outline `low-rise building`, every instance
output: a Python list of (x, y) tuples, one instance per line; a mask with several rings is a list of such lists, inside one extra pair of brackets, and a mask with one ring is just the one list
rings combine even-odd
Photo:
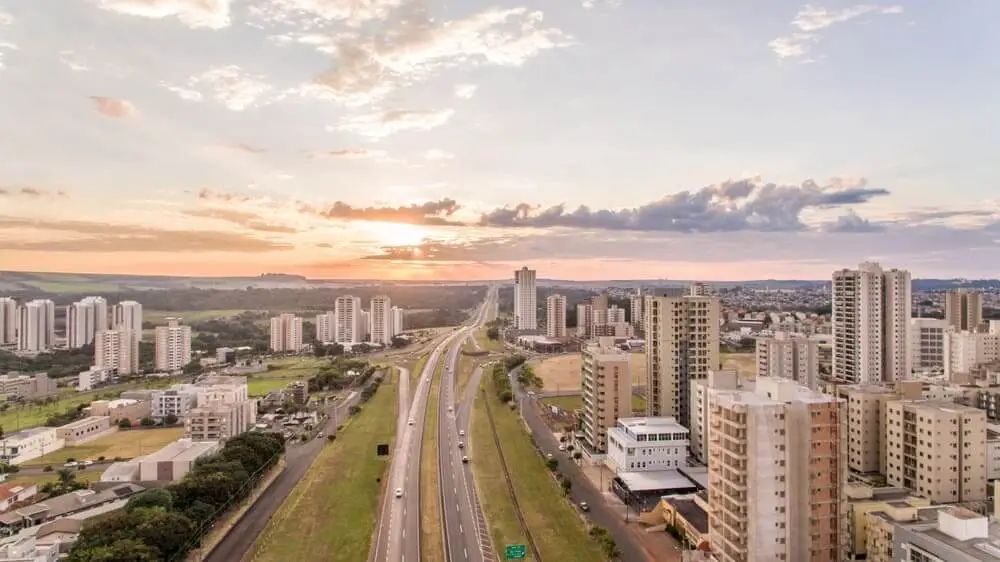
[(197, 390), (194, 385), (186, 384), (173, 385), (170, 389), (156, 392), (151, 399), (152, 409), (152, 418), (160, 420), (172, 415), (179, 419), (183, 419), (191, 408), (195, 407), (197, 403)]
[(893, 550), (898, 556), (897, 560), (913, 561), (982, 562), (1000, 560), (1000, 523), (990, 523), (988, 518), (965, 508), (954, 506), (949, 506), (937, 511), (937, 520), (932, 524), (916, 526), (896, 526), (894, 535)]
[(151, 415), (151, 408), (150, 403), (132, 399), (117, 399), (115, 400), (98, 400), (91, 403), (90, 412), (91, 416), (105, 416), (110, 418), (111, 423), (117, 423), (124, 419), (135, 422)]
[(172, 482), (181, 480), (193, 467), (197, 459), (214, 454), (222, 448), (218, 442), (195, 442), (189, 439), (181, 439), (167, 445), (154, 453), (128, 461), (113, 463), (102, 473), (101, 482)]
[(608, 446), (608, 465), (617, 472), (636, 472), (674, 470), (686, 465), (688, 442), (688, 430), (671, 417), (643, 417), (639, 418), (623, 418), (618, 420), (618, 425), (607, 432)]
[(673, 529), (686, 539), (687, 543), (696, 546), (709, 542), (708, 503), (707, 493), (701, 492), (692, 495), (664, 497), (661, 501), (660, 508), (663, 515), (665, 524)]
[(0, 440), (0, 459), (11, 464), (17, 464), (34, 459), (61, 449), (65, 446), (65, 442), (57, 436), (57, 432), (55, 428), (40, 427), (23, 430), (16, 433), (5, 435)]
[(221, 347), (216, 349), (216, 359), (219, 364), (232, 364), (236, 362), (236, 350), (233, 348), (225, 347)]
[(113, 369), (92, 366), (87, 371), (83, 371), (79, 373), (77, 381), (77, 390), (82, 392), (90, 390), (112, 381), (116, 375)]
[(0, 395), (8, 398), (17, 397), (26, 399), (35, 398), (51, 395), (58, 392), (56, 381), (49, 378), (46, 372), (36, 373), (32, 375), (21, 374), (16, 372), (13, 372), (0, 376)]
[(60, 553), (59, 545), (46, 544), (39, 544), (37, 539), (31, 535), (24, 537), (16, 537), (8, 542), (0, 543), (0, 561), (5, 562), (55, 562), (58, 560)]
[(298, 404), (308, 404), (309, 398), (308, 383), (301, 381), (297, 381), (290, 384), (289, 387), (293, 401)]
[(144, 491), (144, 487), (129, 483), (123, 483), (99, 492), (92, 490), (79, 490), (47, 499), (41, 502), (12, 510), (0, 516), (0, 528), (11, 529), (22, 529), (39, 525), (63, 517), (76, 514), (109, 504), (118, 503), (123, 507), (126, 499), (134, 494)]
[(64, 440), (67, 446), (71, 446), (83, 443), (102, 436), (116, 430), (111, 424), (111, 418), (104, 416), (90, 416), (56, 428), (57, 437)]
[(185, 437), (198, 441), (225, 441), (249, 430), (253, 427), (256, 417), (256, 401), (249, 400), (238, 403), (213, 402), (191, 409), (185, 419)]
[(914, 495), (910, 491), (904, 488), (874, 488), (866, 484), (848, 484), (845, 488), (845, 495), (847, 506), (847, 560), (865, 560), (867, 556), (867, 514), (871, 512), (889, 510), (894, 508), (907, 507), (917, 508), (929, 506), (930, 500)]
[(8, 482), (0, 483), (0, 512), (6, 512), (16, 505), (31, 501), (38, 493), (38, 488), (36, 484), (28, 482)]
[(910, 505), (901, 505), (890, 503), (887, 508), (868, 512), (865, 516), (867, 527), (866, 548), (867, 562), (896, 562), (900, 560), (908, 561), (911, 559), (897, 557), (898, 550), (895, 550), (895, 536), (898, 529), (912, 526), (917, 527), (933, 526), (937, 520), (938, 512), (949, 507), (945, 506), (915, 507)]

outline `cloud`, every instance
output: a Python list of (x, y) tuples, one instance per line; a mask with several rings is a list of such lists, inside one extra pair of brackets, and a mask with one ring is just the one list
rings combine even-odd
[(308, 156), (313, 159), (351, 159), (376, 158), (385, 157), (386, 152), (378, 150), (356, 149), (335, 149), (324, 151), (313, 151), (308, 153)]
[(823, 225), (821, 229), (827, 232), (848, 233), (861, 233), (880, 232), (885, 229), (884, 225), (872, 222), (860, 216), (853, 210), (849, 210), (846, 214), (839, 217), (834, 222)]
[[(255, 253), (293, 249), (291, 245), (257, 238), (248, 235), (227, 231), (170, 230), (141, 226), (80, 221), (34, 220), (11, 217), (0, 217), (0, 235), (5, 231), (12, 231), (15, 235), (11, 238), (0, 237), (0, 250), (98, 253), (105, 252), (142, 252), (189, 253), (212, 252)], [(31, 229), (60, 234), (57, 239), (30, 241), (24, 232)], [(65, 233), (74, 234), (75, 238), (67, 239)]]
[(234, 143), (236, 144), (226, 145), (230, 148), (239, 151), (251, 154), (257, 154), (265, 152), (265, 149), (257, 147), (244, 143)]
[(184, 85), (164, 83), (164, 87), (178, 95), (183, 100), (197, 102), (209, 97), (233, 111), (241, 111), (254, 107), (268, 104), (281, 98), (269, 97), (273, 89), (264, 76), (248, 72), (235, 64), (211, 68), (200, 74), (190, 77)]
[[(4, 60), (4, 51), (8, 50), (13, 51), (19, 50), (18, 46), (12, 43), (4, 41), (2, 36), (0, 36), (0, 70), (5, 69)], [(11, 25), (14, 21), (13, 16), (0, 10), (0, 27)]]
[(258, 24), (269, 25), (288, 25), (296, 28), (322, 26), (323, 21), (342, 21), (354, 27), (370, 21), (384, 19), (403, 4), (403, 0), (266, 0), (249, 7), (249, 14)]
[(421, 13), (405, 13), (388, 29), (366, 36), (355, 36), (328, 41), (313, 41), (313, 46), (322, 52), (333, 52), (335, 60), (330, 69), (316, 76), (312, 82), (298, 89), (299, 94), (333, 100), (348, 106), (362, 106), (378, 101), (401, 86), (422, 82), (446, 69), (465, 64), (484, 64), (517, 67), (544, 51), (572, 45), (572, 38), (559, 29), (543, 26), (543, 13), (521, 7), (509, 9), (492, 8), (461, 19), (438, 22)]
[(13, 187), (0, 187), (0, 197), (15, 198), (37, 199), (46, 198), (68, 198), (68, 194), (60, 189), (55, 191), (42, 189), (30, 186), (15, 186)]
[(64, 50), (59, 53), (59, 61), (62, 63), (74, 72), (85, 72), (91, 69), (87, 66), (79, 61), (78, 55), (72, 50)]
[(475, 94), (478, 88), (478, 86), (474, 84), (460, 84), (455, 86), (454, 93), (457, 98), (464, 99), (471, 99)]
[(383, 138), (404, 131), (426, 131), (443, 125), (449, 121), (454, 114), (453, 108), (435, 111), (405, 110), (393, 110), (380, 113), (369, 113), (348, 118), (334, 129), (350, 132), (374, 139)]
[(333, 245), (328, 243), (318, 243), (314, 246), (318, 248), (331, 249), (333, 248)]
[(454, 200), (446, 198), (441, 200), (396, 207), (355, 207), (342, 201), (338, 201), (328, 208), (317, 211), (317, 215), (330, 219), (405, 223), (412, 224), (438, 226), (457, 226), (462, 224), (449, 218), (462, 207)]
[(125, 15), (159, 19), (170, 17), (176, 17), (184, 24), (192, 28), (222, 29), (230, 26), (231, 22), (230, 11), (232, 0), (96, 0), (97, 5), (103, 9)]
[(205, 188), (199, 191), (197, 195), (199, 199), (206, 200), (226, 202), (249, 202), (256, 201), (258, 198), (246, 195), (221, 192)]
[(622, 0), (583, 0), (581, 5), (585, 9), (589, 10), (601, 5), (611, 8), (619, 8), (622, 4)]
[[(768, 45), (780, 60), (801, 58), (806, 57), (811, 50), (813, 45), (821, 40), (822, 36), (820, 32), (838, 24), (844, 23), (865, 15), (889, 15), (903, 13), (904, 7), (897, 5), (882, 6), (871, 4), (861, 4), (839, 10), (834, 10), (806, 4), (791, 22), (796, 31), (789, 35), (772, 40)], [(808, 59), (801, 62), (812, 62)]]
[(194, 209), (183, 211), (185, 215), (193, 217), (218, 220), (226, 222), (259, 232), (278, 233), (297, 233), (297, 229), (288, 226), (271, 224), (266, 221), (263, 217), (255, 213), (232, 209), (214, 208), (208, 209)]
[(134, 104), (129, 101), (100, 96), (90, 96), (97, 111), (105, 116), (113, 118), (126, 118), (131, 117), (137, 114), (137, 110)]
[(455, 154), (438, 149), (431, 149), (426, 151), (422, 155), (424, 159), (434, 161), (441, 161), (455, 159)]
[(888, 195), (888, 190), (867, 188), (863, 182), (846, 182), (836, 179), (826, 186), (820, 186), (808, 179), (801, 186), (765, 184), (755, 179), (711, 185), (694, 192), (682, 191), (636, 208), (613, 210), (594, 210), (582, 205), (571, 211), (563, 204), (541, 209), (525, 203), (493, 210), (482, 215), (479, 226), (510, 228), (515, 227), (549, 228), (553, 227), (632, 231), (697, 232), (773, 231), (800, 231), (809, 228), (799, 219), (804, 210), (862, 204), (875, 197)]

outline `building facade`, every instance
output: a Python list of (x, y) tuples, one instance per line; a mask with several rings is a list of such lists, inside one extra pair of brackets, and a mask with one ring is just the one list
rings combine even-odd
[(982, 331), (966, 331), (958, 332), (950, 331), (943, 334), (944, 375), (950, 380), (961, 374), (967, 374), (980, 365), (1000, 360), (1000, 333), (993, 333)]
[(17, 341), (17, 303), (13, 298), (5, 297), (0, 297), (0, 346), (16, 345)]
[(99, 369), (105, 369), (114, 371), (120, 375), (125, 375), (137, 373), (139, 369), (139, 332), (132, 330), (116, 329), (100, 331), (96, 334), (94, 344), (94, 366)]
[(17, 347), (18, 351), (37, 352), (49, 350), (55, 345), (55, 305), (52, 300), (42, 299), (37, 299), (26, 303), (17, 309)]
[(602, 338), (584, 346), (582, 352), (581, 375), (582, 413), (582, 430), (585, 442), (591, 451), (600, 454), (607, 452), (607, 430), (616, 426), (619, 419), (632, 416), (631, 404), (632, 400), (631, 377), (629, 366), (630, 354), (615, 347), (613, 338)]
[(567, 336), (566, 315), (566, 309), (567, 303), (566, 296), (555, 294), (547, 297), (546, 304), (546, 336), (552, 338), (564, 338)]
[(369, 313), (369, 339), (372, 343), (381, 344), (387, 346), (392, 343), (392, 339), (395, 334), (393, 323), (394, 316), (392, 312), (391, 298), (385, 295), (379, 295), (371, 298)]
[(284, 313), (270, 319), (270, 348), (273, 352), (280, 353), (296, 353), (302, 350), (303, 344), (303, 323), (301, 318), (289, 313)]
[(114, 306), (112, 316), (112, 328), (118, 330), (129, 330), (137, 332), (139, 341), (142, 341), (143, 335), (143, 309), (141, 303), (134, 301), (122, 301)]
[(910, 318), (911, 357), (910, 361), (912, 369), (919, 372), (942, 371), (945, 365), (945, 354), (944, 350), (946, 333), (948, 332), (948, 324), (946, 320), (931, 318)]
[(785, 332), (776, 332), (773, 337), (762, 337), (756, 339), (756, 353), (757, 375), (782, 378), (792, 380), (813, 389), (817, 389), (819, 378), (819, 340), (802, 334), (793, 334)]
[(688, 421), (689, 435), (689, 446), (692, 456), (704, 465), (708, 465), (708, 452), (707, 448), (711, 429), (709, 415), (711, 411), (711, 402), (715, 394), (722, 391), (754, 390), (754, 381), (741, 378), (736, 370), (710, 371), (705, 379), (691, 380), (690, 416)]
[(171, 372), (182, 369), (191, 361), (191, 326), (182, 325), (179, 318), (167, 318), (167, 325), (155, 327), (155, 349), (156, 357), (155, 366), (159, 371)]
[(361, 298), (348, 295), (343, 295), (336, 298), (334, 316), (334, 341), (343, 345), (352, 345), (364, 341), (363, 316)]
[(108, 329), (108, 309), (105, 298), (91, 296), (85, 298), (66, 307), (66, 334), (67, 346), (71, 349), (76, 349), (88, 345), (93, 344), (97, 333)]
[(536, 271), (525, 267), (515, 272), (514, 301), (514, 316), (515, 328), (519, 330), (537, 330), (538, 326), (537, 317), (537, 300)]
[(977, 292), (960, 289), (955, 291), (948, 291), (945, 296), (945, 320), (948, 326), (957, 331), (971, 331), (977, 329), (983, 322), (982, 296)]
[(675, 418), (667, 418), (625, 418), (619, 419), (616, 426), (609, 429), (607, 433), (608, 448), (607, 453), (608, 465), (616, 472), (637, 472), (675, 470), (686, 466), (689, 430), (679, 424)]

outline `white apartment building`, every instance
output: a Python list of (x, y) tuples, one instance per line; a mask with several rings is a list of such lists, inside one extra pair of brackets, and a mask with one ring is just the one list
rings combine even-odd
[(12, 345), (17, 343), (17, 303), (13, 298), (7, 297), (0, 297), (0, 346), (7, 345)]
[(183, 420), (187, 415), (188, 411), (197, 405), (198, 393), (198, 388), (190, 384), (177, 384), (166, 390), (155, 391), (150, 395), (151, 415), (154, 419), (161, 420), (171, 415)]
[(89, 296), (66, 307), (66, 334), (67, 346), (71, 349), (76, 349), (93, 343), (97, 332), (108, 330), (108, 312), (107, 301), (102, 297)]
[(981, 501), (987, 498), (987, 444), (987, 428), (986, 413), (976, 408), (943, 401), (919, 401), (901, 400), (888, 403), (886, 417), (887, 481), (889, 485), (905, 487), (936, 503), (947, 503)]
[(577, 304), (577, 336), (581, 338), (588, 338), (592, 335), (593, 317), (593, 307), (590, 303)]
[(519, 330), (537, 330), (537, 302), (536, 271), (525, 267), (515, 272), (514, 305), (515, 328)]
[(185, 437), (195, 441), (224, 441), (250, 430), (256, 421), (257, 411), (257, 400), (249, 398), (246, 377), (226, 377), (211, 376), (200, 378), (195, 384), (197, 392), (197, 406), (189, 410), (185, 418)]
[(761, 337), (756, 339), (756, 353), (757, 375), (782, 378), (793, 380), (812, 389), (816, 389), (819, 382), (819, 340), (802, 334), (792, 334), (785, 332), (777, 332), (771, 337)]
[(658, 418), (652, 417), (619, 419), (616, 426), (607, 431), (609, 467), (616, 472), (636, 472), (673, 470), (687, 466), (688, 430), (671, 417)]
[(109, 368), (105, 368), (96, 366), (92, 366), (86, 371), (80, 372), (77, 379), (77, 390), (82, 392), (91, 390), (108, 381), (114, 377), (114, 372)]
[(112, 328), (119, 330), (131, 330), (137, 332), (139, 341), (143, 340), (143, 308), (140, 302), (132, 301), (122, 301), (114, 306), (112, 314)]
[(191, 326), (182, 325), (180, 318), (167, 318), (167, 325), (156, 327), (155, 334), (156, 369), (165, 372), (172, 372), (181, 369), (191, 361)]
[(709, 531), (713, 554), (719, 562), (840, 561), (842, 556), (841, 521), (846, 514), (841, 500), (846, 482), (846, 466), (841, 457), (841, 425), (843, 401), (811, 390), (790, 380), (764, 377), (756, 381), (754, 391), (720, 391), (713, 398), (709, 415), (711, 430), (708, 446)]
[(17, 349), (21, 351), (38, 352), (47, 350), (55, 346), (55, 305), (52, 300), (42, 299), (37, 299), (26, 303), (17, 309)]
[(592, 452), (603, 455), (607, 450), (607, 430), (616, 426), (618, 420), (623, 417), (631, 417), (632, 409), (631, 374), (629, 368), (630, 354), (615, 347), (613, 338), (603, 337), (584, 346), (582, 350), (581, 373), (582, 415), (581, 423), (585, 442)]
[(393, 336), (400, 335), (404, 330), (403, 315), (403, 309), (397, 306), (392, 306), (392, 315), (393, 319), (392, 323), (393, 329)]
[(707, 449), (710, 431), (709, 416), (712, 398), (717, 392), (743, 390), (751, 391), (755, 388), (753, 380), (748, 380), (740, 377), (736, 370), (710, 371), (705, 379), (691, 380), (691, 410), (688, 424), (689, 432), (689, 444), (691, 455), (703, 464), (708, 465), (708, 453)]
[(634, 330), (645, 332), (645, 327), (643, 324), (644, 312), (643, 314), (644, 297), (640, 288), (635, 294), (630, 296), (630, 304), (631, 320)]
[(288, 352), (293, 353), (301, 351), (303, 344), (303, 338), (302, 319), (293, 314), (288, 313), (284, 313), (270, 319), (270, 348), (273, 352), (280, 353)]
[(626, 323), (626, 310), (614, 305), (607, 309), (606, 316), (606, 324), (619, 324)]
[(865, 384), (906, 380), (911, 374), (910, 360), (911, 354), (909, 334), (911, 311), (911, 276), (907, 270), (884, 270), (876, 263), (864, 262), (855, 270), (846, 269), (834, 272), (832, 284), (833, 356), (833, 377), (842, 381)]
[(947, 321), (942, 319), (928, 318), (910, 318), (910, 329), (911, 357), (910, 362), (913, 370), (918, 372), (923, 371), (939, 371), (944, 369), (945, 361), (944, 344), (946, 334), (949, 330)]
[(721, 302), (718, 297), (686, 295), (677, 297), (678, 291), (668, 290), (659, 295), (647, 295), (644, 308), (647, 329), (645, 347), (647, 371), (647, 415), (651, 417), (673, 417), (683, 420), (690, 420), (690, 381), (707, 378), (709, 371), (721, 369), (721, 360), (719, 348), (720, 334)]
[(360, 312), (359, 331), (358, 335), (360, 342), (364, 342), (369, 341), (371, 321), (371, 314), (363, 308)]
[(981, 295), (977, 292), (961, 289), (954, 291), (947, 291), (945, 301), (945, 320), (947, 325), (958, 331), (971, 331), (976, 329), (983, 323), (982, 304)]
[(369, 313), (369, 340), (373, 343), (381, 344), (387, 346), (391, 344), (394, 334), (392, 306), (390, 297), (383, 295), (378, 295), (371, 298)]
[(94, 364), (96, 368), (116, 371), (120, 375), (124, 375), (137, 373), (139, 369), (139, 333), (133, 330), (117, 329), (115, 330), (105, 330), (97, 332), (94, 343)]
[(332, 312), (326, 312), (317, 315), (315, 319), (316, 333), (316, 340), (323, 344), (329, 344), (334, 342), (335, 324), (335, 314)]
[(363, 320), (361, 298), (349, 295), (343, 295), (336, 298), (334, 316), (334, 341), (343, 345), (352, 345), (364, 341), (362, 324)]
[(1000, 360), (1000, 333), (978, 332), (962, 331), (964, 332), (948, 332), (944, 334), (944, 374), (950, 380), (956, 375), (969, 373), (973, 369), (981, 364)]
[(566, 296), (555, 294), (546, 298), (546, 336), (552, 338), (565, 338), (567, 334), (566, 319), (566, 311), (567, 301)]

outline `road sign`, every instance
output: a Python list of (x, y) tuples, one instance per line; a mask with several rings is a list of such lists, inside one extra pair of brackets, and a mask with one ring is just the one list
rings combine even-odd
[(526, 545), (522, 544), (515, 544), (513, 545), (506, 545), (505, 550), (505, 560), (524, 560), (526, 557)]

